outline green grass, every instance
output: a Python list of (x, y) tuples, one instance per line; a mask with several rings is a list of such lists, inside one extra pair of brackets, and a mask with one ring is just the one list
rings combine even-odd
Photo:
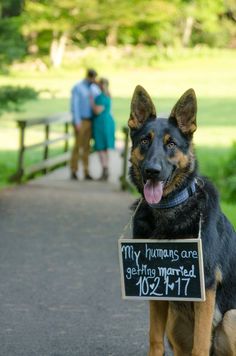
[[(212, 127), (229, 127), (231, 130), (232, 126), (236, 130), (236, 102), (235, 98), (220, 98), (198, 97), (198, 116), (197, 120), (199, 128)], [(127, 98), (115, 97), (113, 101), (113, 109), (116, 120), (119, 128), (127, 125), (127, 120), (129, 116), (130, 106), (130, 97)], [(157, 114), (169, 113), (179, 97), (177, 94), (175, 97), (167, 98), (159, 97), (161, 98), (153, 97), (152, 98), (156, 106)], [(235, 132), (235, 138), (236, 136), (236, 131)]]
[[(17, 150), (0, 150), (0, 168), (1, 166), (0, 175), (0, 189), (11, 185), (14, 185), (15, 183), (10, 181), (10, 177), (16, 173), (18, 158), (18, 154)], [(43, 149), (37, 149), (26, 152), (25, 155), (24, 161), (25, 167), (29, 166), (33, 164), (41, 161), (43, 157)], [(64, 152), (62, 146), (57, 145), (56, 147), (51, 147), (49, 150), (49, 158), (55, 157), (57, 155)]]
[[(13, 85), (33, 85), (35, 89), (46, 90), (50, 90), (42, 95), (50, 97), (50, 91), (53, 96), (64, 98), (68, 97), (73, 84), (83, 76), (85, 67), (94, 66), (100, 75), (109, 77), (111, 86), (111, 93), (116, 97), (129, 98), (137, 84), (143, 85), (153, 96), (165, 98), (176, 98), (188, 88), (193, 87), (196, 91), (198, 97), (227, 98), (234, 98), (236, 90), (236, 71), (235, 67), (236, 57), (236, 50), (208, 50), (204, 49), (186, 50), (182, 49), (177, 52), (172, 51), (158, 60), (159, 49), (155, 48), (151, 48), (140, 47), (130, 52), (125, 49), (103, 49), (91, 50), (78, 57), (76, 53), (65, 58), (64, 66), (58, 70), (52, 69), (45, 71), (36, 71), (32, 69), (33, 66), (28, 63), (22, 66), (16, 65), (13, 67), (10, 76), (0, 76), (0, 85), (6, 84)], [(151, 56), (157, 59), (154, 61), (145, 60)]]
[[(211, 127), (222, 127), (231, 129), (232, 127), (236, 127), (236, 102), (235, 98), (213, 98), (203, 97), (205, 98), (198, 97), (198, 125), (200, 128)], [(3, 126), (11, 125), (10, 122), (16, 119), (31, 119), (39, 117), (42, 117), (60, 112), (64, 112), (69, 111), (69, 97), (65, 98), (41, 98), (36, 101), (29, 102), (22, 107), (22, 111), (18, 113), (4, 114), (0, 119), (0, 125)], [(131, 97), (113, 97), (113, 113), (117, 124), (117, 128), (120, 129), (124, 126), (126, 126), (130, 110), (130, 103)], [(158, 114), (169, 113), (179, 97), (177, 94), (175, 97), (160, 98), (152, 97), (155, 104)]]
[(5, 187), (9, 185), (9, 178), (16, 170), (17, 159), (17, 155), (16, 151), (5, 150), (1, 150), (0, 153), (0, 189)]

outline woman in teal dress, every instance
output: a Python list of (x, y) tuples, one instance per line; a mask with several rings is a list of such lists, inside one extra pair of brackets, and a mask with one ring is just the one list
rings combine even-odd
[(94, 113), (93, 124), (92, 129), (93, 127), (94, 148), (98, 153), (102, 168), (102, 174), (100, 180), (107, 180), (109, 175), (108, 169), (109, 165), (109, 157), (108, 150), (115, 148), (115, 125), (114, 120), (111, 113), (111, 99), (109, 91), (109, 83), (107, 79), (101, 78), (99, 81), (99, 86), (101, 90), (101, 94), (96, 97), (93, 104), (93, 109)]

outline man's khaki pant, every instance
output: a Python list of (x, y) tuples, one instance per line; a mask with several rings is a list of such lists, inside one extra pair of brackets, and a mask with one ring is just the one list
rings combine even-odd
[(81, 121), (81, 126), (79, 131), (77, 131), (76, 127), (74, 124), (74, 129), (75, 141), (73, 149), (70, 163), (71, 171), (72, 173), (76, 173), (78, 169), (78, 160), (82, 160), (83, 163), (84, 173), (86, 176), (89, 172), (88, 171), (88, 161), (90, 150), (91, 128), (91, 120), (89, 119), (85, 119)]

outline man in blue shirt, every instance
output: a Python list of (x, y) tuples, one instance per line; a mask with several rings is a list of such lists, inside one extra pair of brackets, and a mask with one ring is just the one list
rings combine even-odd
[(92, 178), (89, 173), (89, 164), (90, 142), (92, 129), (91, 128), (91, 121), (93, 114), (92, 112), (91, 97), (95, 98), (96, 96), (100, 94), (100, 90), (95, 83), (96, 78), (97, 74), (94, 69), (88, 69), (86, 74), (86, 78), (79, 82), (72, 88), (71, 97), (71, 104), (72, 122), (74, 129), (75, 139), (75, 143), (73, 148), (72, 153), (70, 164), (71, 172), (71, 179), (77, 180), (78, 161), (82, 160), (83, 164), (84, 174), (84, 178), (87, 180), (91, 180)]

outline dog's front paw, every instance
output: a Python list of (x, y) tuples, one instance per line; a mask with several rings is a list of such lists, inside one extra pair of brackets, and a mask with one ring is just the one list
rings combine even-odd
[(165, 353), (159, 350), (150, 350), (148, 356), (163, 356), (164, 354)]
[(158, 344), (152, 345), (150, 347), (148, 356), (163, 356), (164, 354), (164, 348), (163, 343)]

